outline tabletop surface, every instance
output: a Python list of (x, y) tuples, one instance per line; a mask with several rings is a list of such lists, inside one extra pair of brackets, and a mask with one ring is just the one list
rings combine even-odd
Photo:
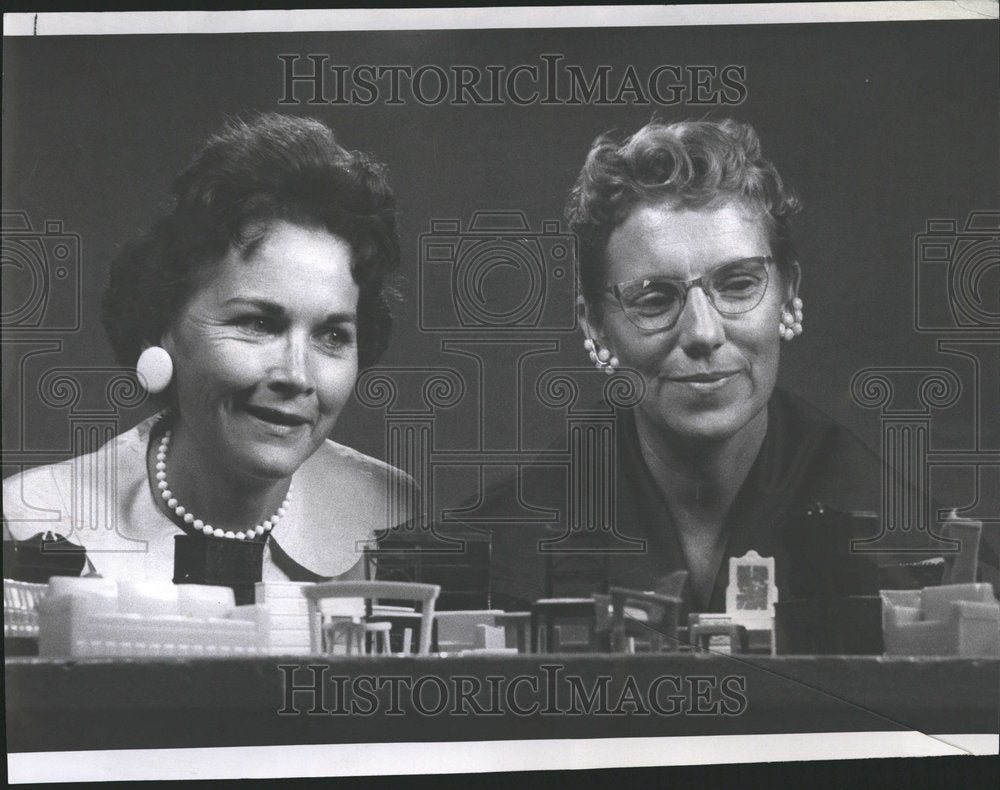
[(1000, 704), (1000, 660), (826, 656), (729, 656), (713, 654), (563, 655), (511, 655), (346, 657), (302, 656), (235, 659), (84, 659), (9, 658), (6, 662), (6, 706), (8, 751), (23, 751), (328, 743), (746, 734), (913, 730), (930, 733), (997, 733)]

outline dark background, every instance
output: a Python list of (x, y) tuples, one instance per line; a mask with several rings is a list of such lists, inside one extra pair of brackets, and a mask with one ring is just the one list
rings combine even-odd
[[(72, 436), (73, 418), (111, 415), (103, 387), (114, 364), (97, 316), (108, 263), (122, 243), (138, 234), (167, 206), (171, 180), (226, 117), (276, 110), (315, 116), (333, 126), (346, 146), (370, 151), (386, 162), (400, 203), (403, 261), (396, 329), (383, 366), (453, 368), (466, 380), (467, 396), (440, 420), (440, 446), (480, 450), (508, 431), (520, 403), (522, 446), (542, 447), (564, 430), (527, 391), (519, 396), (480, 379), (471, 361), (441, 348), (450, 335), (420, 330), (417, 311), (419, 238), (436, 218), (468, 221), (473, 211), (523, 211), (535, 233), (544, 221), (561, 219), (563, 202), (593, 138), (605, 130), (634, 131), (654, 115), (667, 122), (692, 117), (734, 117), (754, 124), (767, 154), (806, 202), (794, 225), (803, 268), (804, 334), (786, 347), (779, 381), (853, 429), (872, 447), (880, 446), (879, 411), (854, 404), (849, 387), (853, 373), (867, 366), (949, 367), (965, 387), (956, 402), (933, 412), (934, 446), (972, 449), (983, 430), (974, 419), (972, 368), (968, 360), (936, 351), (937, 335), (916, 333), (914, 326), (914, 239), (931, 219), (952, 218), (962, 227), (970, 211), (997, 210), (997, 39), (995, 22), (970, 22), (654, 28), (17, 38), (4, 41), (3, 150), (3, 209), (27, 214), (36, 237), (47, 221), (61, 221), (63, 233), (80, 235), (80, 328), (52, 316), (73, 312), (55, 279), (42, 285), (51, 312), (36, 332), (8, 321), (40, 288), (22, 269), (4, 265), (3, 473), (93, 448)], [(746, 66), (747, 99), (738, 106), (514, 106), (422, 106), (410, 97), (402, 106), (306, 106), (309, 87), (299, 86), (300, 106), (282, 107), (284, 54), (328, 54), (327, 65), (539, 65), (542, 53), (557, 53), (589, 74), (601, 63), (613, 66), (612, 86), (630, 63), (642, 77), (660, 64)], [(341, 417), (333, 438), (379, 457), (386, 457), (384, 411), (352, 402)], [(578, 333), (541, 327), (519, 336), (560, 344), (544, 364), (587, 367)], [(66, 368), (83, 383), (77, 400), (40, 395), (43, 377), (54, 368)], [(141, 404), (113, 414), (125, 429), (150, 411)], [(996, 267), (981, 284), (986, 303), (997, 311)], [(475, 490), (475, 480), (462, 478), (447, 494), (456, 501)], [(501, 304), (518, 285), (489, 280)], [(426, 298), (447, 307), (453, 296), (437, 290)], [(70, 329), (41, 332), (51, 322)], [(3, 263), (11, 263), (8, 235)]]

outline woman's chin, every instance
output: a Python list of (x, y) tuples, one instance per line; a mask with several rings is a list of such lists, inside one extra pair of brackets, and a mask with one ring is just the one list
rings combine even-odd
[(686, 409), (674, 403), (666, 404), (658, 404), (655, 420), (665, 432), (688, 444), (702, 443), (708, 445), (724, 442), (737, 434), (750, 423), (760, 410), (753, 408), (751, 401), (742, 401), (717, 408), (707, 409)]
[(267, 453), (257, 453), (239, 458), (234, 462), (233, 467), (241, 472), (247, 477), (260, 480), (282, 480), (291, 477), (307, 459), (308, 455), (301, 453), (279, 452), (271, 452)]

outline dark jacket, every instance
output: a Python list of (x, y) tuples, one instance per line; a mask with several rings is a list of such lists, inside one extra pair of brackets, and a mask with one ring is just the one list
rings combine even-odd
[[(941, 555), (941, 545), (928, 531), (928, 524), (909, 524), (884, 531), (877, 515), (881, 509), (883, 463), (861, 440), (797, 397), (776, 389), (769, 404), (769, 425), (761, 450), (738, 494), (726, 521), (727, 544), (709, 601), (696, 600), (690, 586), (685, 593), (689, 608), (698, 611), (724, 611), (728, 578), (728, 558), (742, 556), (750, 550), (774, 558), (780, 598), (871, 594), (881, 586), (920, 586), (920, 580), (902, 573), (893, 578), (878, 567), (903, 562), (911, 563)], [(519, 476), (491, 491), (469, 520), (492, 531), (491, 606), (521, 609), (540, 597), (585, 596), (613, 585), (652, 591), (657, 578), (686, 566), (669, 508), (642, 458), (632, 411), (618, 412), (615, 453), (614, 529), (573, 530), (566, 469), (549, 466), (524, 467)], [(870, 511), (868, 520), (830, 515), (834, 512)], [(806, 515), (815, 502), (825, 504), (827, 516)], [(911, 487), (892, 475), (892, 483), (912, 495)], [(995, 567), (996, 558), (983, 557)]]

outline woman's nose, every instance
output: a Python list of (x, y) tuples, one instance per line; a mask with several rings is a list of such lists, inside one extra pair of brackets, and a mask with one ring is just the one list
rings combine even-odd
[(696, 286), (688, 292), (686, 302), (679, 321), (680, 335), (680, 344), (689, 355), (698, 356), (708, 353), (722, 345), (725, 339), (725, 334), (722, 316), (715, 308), (702, 288)]
[(309, 356), (310, 343), (307, 338), (299, 338), (289, 333), (282, 342), (277, 344), (276, 355), (270, 371), (269, 382), (270, 387), (285, 394), (311, 393), (313, 389)]

